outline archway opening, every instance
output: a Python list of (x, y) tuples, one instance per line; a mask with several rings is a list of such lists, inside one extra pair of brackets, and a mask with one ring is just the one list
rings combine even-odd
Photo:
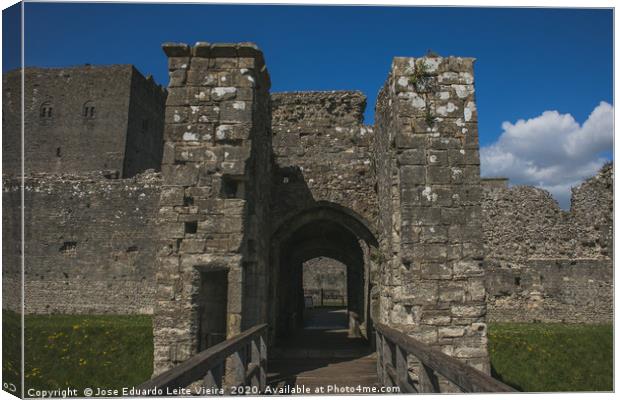
[[(282, 222), (272, 238), (271, 260), (272, 268), (270, 291), (270, 325), (272, 329), (272, 343), (276, 345), (312, 346), (312, 340), (319, 347), (332, 343), (364, 343), (367, 348), (370, 343), (367, 339), (372, 337), (372, 326), (369, 316), (370, 304), (370, 250), (378, 245), (373, 235), (361, 218), (343, 207), (323, 204), (300, 213)], [(332, 265), (330, 272), (316, 273), (321, 263)], [(307, 328), (322, 332), (303, 332)]]

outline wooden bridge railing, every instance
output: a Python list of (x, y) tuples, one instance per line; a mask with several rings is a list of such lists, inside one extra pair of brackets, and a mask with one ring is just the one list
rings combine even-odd
[(267, 350), (267, 324), (262, 324), (253, 327), (236, 336), (215, 345), (199, 353), (169, 370), (138, 386), (137, 390), (153, 392), (154, 389), (162, 389), (164, 395), (170, 391), (185, 388), (196, 381), (203, 380), (203, 387), (223, 389), (228, 393), (231, 387), (249, 386), (256, 389), (257, 394), (263, 391), (266, 386)]
[[(428, 345), (412, 338), (397, 330), (382, 324), (376, 324), (377, 369), (379, 382), (386, 386), (399, 386), (402, 392), (436, 393), (440, 392), (437, 373), (465, 392), (512, 392), (516, 390), (472, 367), (459, 360), (432, 348)], [(415, 357), (420, 362), (417, 381), (413, 380), (409, 374), (408, 355)]]

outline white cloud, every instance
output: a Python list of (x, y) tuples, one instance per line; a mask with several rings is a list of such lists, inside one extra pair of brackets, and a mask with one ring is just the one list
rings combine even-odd
[(524, 184), (538, 186), (551, 192), (564, 209), (570, 205), (570, 188), (579, 184), (586, 178), (594, 175), (607, 160), (601, 153), (605, 151), (611, 151), (613, 147), (613, 106), (602, 101), (591, 113), (586, 121), (581, 125), (569, 114), (561, 114), (556, 111), (545, 111), (540, 116), (526, 120), (520, 120), (515, 123), (505, 122), (502, 125), (503, 132), (494, 144), (481, 148), (481, 176), (504, 176), (509, 178), (512, 184)]

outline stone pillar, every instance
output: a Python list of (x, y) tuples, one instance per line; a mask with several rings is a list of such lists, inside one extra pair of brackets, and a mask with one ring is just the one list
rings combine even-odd
[(473, 59), (452, 57), (398, 58), (394, 59), (389, 78), (378, 99), (375, 133), (379, 202), (386, 205), (380, 218), (382, 248), (387, 259), (383, 262), (381, 284), (381, 312), (385, 322), (484, 371), (489, 372), (485, 317), (486, 313), (481, 228), (481, 194), (477, 121), (473, 81)]
[(251, 43), (229, 44), (211, 44), (200, 42), (191, 48), (185, 44), (165, 43), (162, 48), (168, 57), (170, 79), (166, 110), (162, 168), (163, 184), (160, 202), (159, 227), (161, 242), (157, 266), (157, 299), (154, 320), (154, 373), (158, 374), (197, 353), (200, 341), (200, 298), (208, 298), (209, 293), (200, 293), (201, 279), (208, 279), (207, 271), (228, 270), (228, 291), (226, 308), (228, 337), (240, 332), (248, 325), (264, 319), (264, 304), (244, 304), (244, 285), (248, 285), (253, 298), (265, 298), (264, 270), (267, 257), (256, 255), (265, 247), (269, 229), (267, 208), (269, 190), (271, 147), (269, 103), (269, 79), (260, 50)]

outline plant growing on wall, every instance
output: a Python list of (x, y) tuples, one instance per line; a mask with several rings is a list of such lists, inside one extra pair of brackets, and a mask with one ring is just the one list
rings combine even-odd
[(434, 115), (432, 113), (428, 105), (427, 105), (425, 117), (425, 121), (428, 126), (432, 128), (434, 125), (437, 119), (438, 118)]
[(426, 92), (431, 90), (431, 76), (429, 72), (429, 68), (423, 59), (416, 60), (414, 72), (410, 77), (410, 83), (415, 87), (416, 91), (421, 92)]

